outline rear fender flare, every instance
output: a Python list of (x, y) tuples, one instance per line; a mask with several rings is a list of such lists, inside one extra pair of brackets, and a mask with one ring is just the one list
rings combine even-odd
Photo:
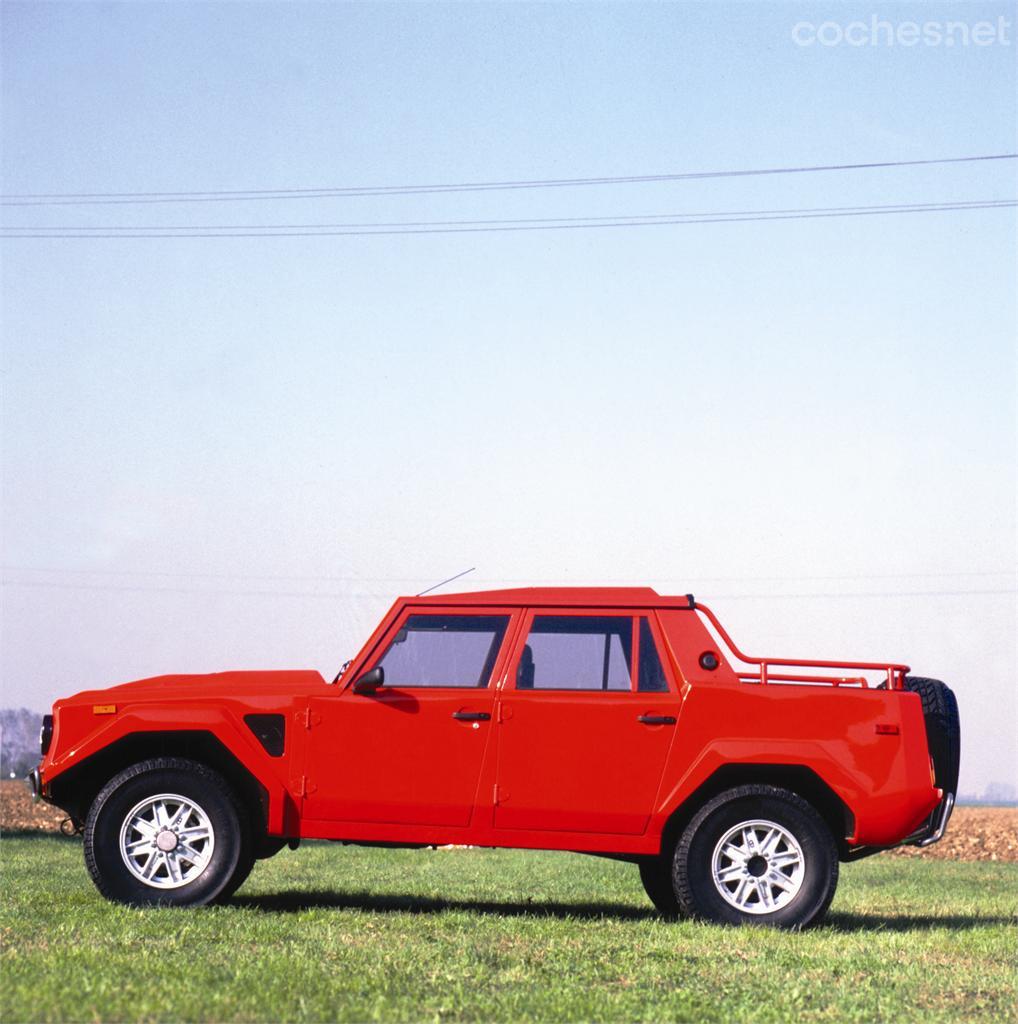
[(787, 744), (775, 743), (762, 748), (759, 742), (726, 741), (705, 748), (683, 776), (665, 793), (653, 818), (652, 828), (664, 849), (684, 825), (705, 802), (725, 789), (752, 783), (766, 783), (785, 786), (813, 803), (828, 823), (840, 850), (846, 851), (855, 829), (855, 816), (851, 802), (847, 797), (853, 790), (851, 778), (834, 762), (821, 745)]

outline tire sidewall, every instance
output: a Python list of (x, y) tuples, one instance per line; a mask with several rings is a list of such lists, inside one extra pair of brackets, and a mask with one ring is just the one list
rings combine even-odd
[[(789, 929), (803, 928), (822, 916), (831, 900), (837, 876), (837, 854), (829, 831), (823, 821), (806, 804), (803, 808), (781, 798), (753, 796), (734, 799), (723, 803), (693, 821), (689, 842), (679, 844), (673, 867), (673, 878), (677, 891), (685, 892), (696, 916), (720, 923), (779, 927)], [(760, 819), (772, 821), (792, 834), (803, 850), (804, 876), (799, 891), (787, 905), (771, 913), (753, 914), (742, 912), (724, 899), (717, 889), (712, 876), (712, 859), (718, 841), (730, 829), (744, 822)]]
[(677, 918), (682, 916), (681, 909), (676, 898), (672, 880), (671, 865), (667, 858), (656, 858), (640, 862), (639, 867), (640, 878), (646, 893), (658, 911), (667, 918)]
[[(226, 788), (213, 775), (179, 768), (164, 768), (142, 772), (110, 786), (99, 796), (89, 814), (85, 835), (86, 861), (95, 883), (103, 894), (112, 900), (137, 905), (186, 906), (210, 902), (224, 890), (235, 873), (242, 854), (242, 831), (235, 804)], [(197, 879), (178, 888), (163, 889), (145, 885), (130, 872), (123, 860), (120, 849), (120, 832), (127, 815), (141, 801), (161, 793), (171, 793), (191, 799), (206, 812), (213, 830), (215, 845), (209, 864)]]

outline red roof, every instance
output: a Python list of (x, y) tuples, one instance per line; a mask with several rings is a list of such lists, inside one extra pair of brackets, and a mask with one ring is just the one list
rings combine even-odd
[(441, 593), (417, 597), (404, 597), (401, 601), (441, 605), (563, 606), (578, 607), (690, 607), (686, 596), (661, 596), (651, 587), (531, 587), (449, 594)]

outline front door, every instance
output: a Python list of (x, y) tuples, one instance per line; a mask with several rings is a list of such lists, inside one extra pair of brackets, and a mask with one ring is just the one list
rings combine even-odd
[(321, 821), (466, 827), (470, 824), (483, 757), (493, 727), (494, 683), (513, 612), (504, 610), (409, 608), (395, 621), (361, 671), (382, 667), (385, 683), (373, 694), (356, 694), (351, 684), (334, 696), (314, 698), (310, 701), (311, 722), (304, 819)]
[(658, 655), (652, 613), (591, 612), (531, 613), (514, 656), (514, 669), (501, 695), (495, 828), (635, 835), (646, 832), (682, 702)]

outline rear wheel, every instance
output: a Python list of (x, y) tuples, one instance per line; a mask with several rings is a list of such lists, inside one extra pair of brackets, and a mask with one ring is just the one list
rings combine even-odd
[(84, 839), (85, 864), (99, 891), (110, 900), (137, 905), (201, 905), (221, 897), (245, 862), (245, 849), (249, 847), (236, 796), (224, 778), (201, 763), (175, 758), (159, 758), (133, 765), (115, 776), (103, 789), (93, 803), (86, 821)]
[(700, 810), (685, 829), (676, 848), (673, 865), (673, 885), (679, 908), (689, 915), (720, 923), (768, 925), (788, 929), (800, 929), (818, 922), (828, 910), (839, 878), (837, 848), (828, 826), (810, 804), (792, 792), (774, 786), (752, 785), (732, 789), (713, 799)]
[(681, 916), (681, 911), (673, 888), (671, 859), (664, 857), (655, 857), (640, 861), (639, 866), (640, 877), (648, 897), (660, 913), (666, 917), (673, 918)]

